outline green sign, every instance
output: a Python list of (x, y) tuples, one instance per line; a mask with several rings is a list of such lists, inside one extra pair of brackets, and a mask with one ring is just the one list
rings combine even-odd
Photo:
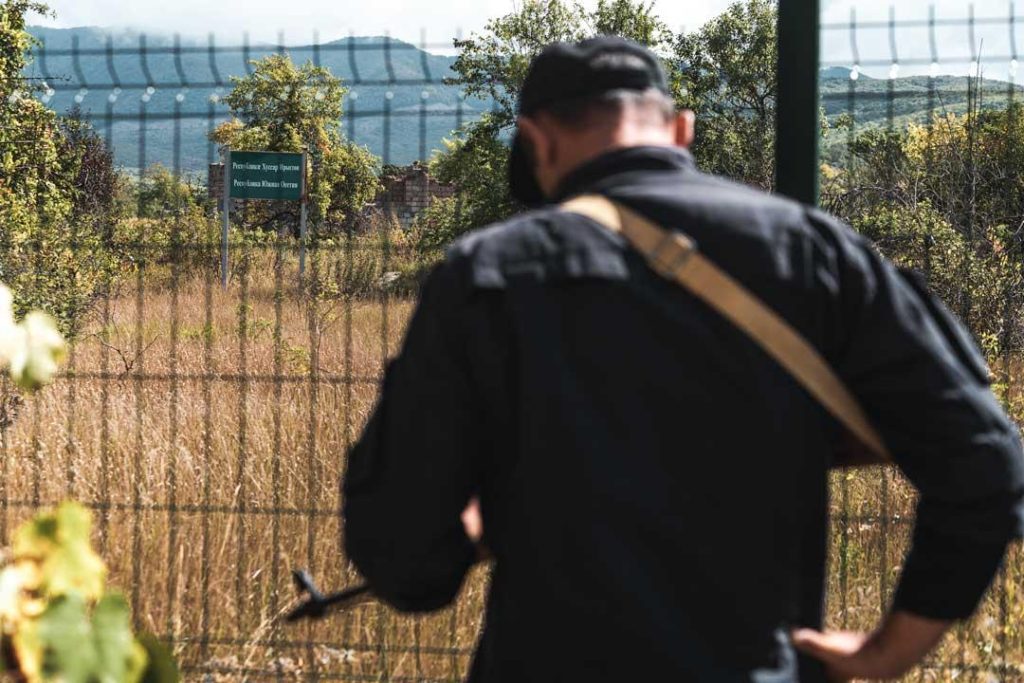
[(236, 152), (232, 151), (229, 156), (230, 198), (239, 199), (280, 200), (301, 200), (303, 188), (303, 155), (292, 153), (254, 152)]

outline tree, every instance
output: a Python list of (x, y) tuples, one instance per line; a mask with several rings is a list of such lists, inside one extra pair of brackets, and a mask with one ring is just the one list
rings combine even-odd
[(454, 41), (454, 46), (460, 52), (451, 69), (457, 74), (450, 82), (462, 86), (468, 96), (492, 100), (494, 104), (492, 117), (487, 125), (498, 131), (514, 124), (518, 94), (532, 60), (545, 45), (553, 42), (581, 40), (584, 36), (588, 17), (580, 5), (559, 0), (528, 0), (517, 11), (488, 22), (481, 34)]
[(417, 220), (416, 228), (421, 234), (420, 247), (437, 250), (468, 229), (496, 222), (510, 215), (516, 210), (516, 204), (510, 195), (507, 182), (509, 151), (499, 132), (495, 117), (488, 114), (475, 124), (465, 129), (458, 138), (445, 141), (446, 149), (431, 162), (431, 173), (441, 181), (454, 184), (457, 189), (455, 196), (435, 201)]
[(24, 231), (40, 220), (58, 220), (67, 216), (71, 208), (62, 178), (57, 177), (59, 141), (57, 116), (33, 97), (33, 84), (22, 76), (30, 60), (30, 53), (35, 41), (26, 30), (25, 15), (29, 12), (48, 13), (46, 5), (25, 0), (9, 0), (0, 5), (0, 100), (5, 103), (0, 109), (0, 213), (11, 230), (18, 228)]
[(106, 213), (112, 211), (120, 181), (119, 175), (114, 167), (113, 154), (85, 117), (77, 105), (59, 120), (59, 158), (66, 168), (74, 190), (72, 212), (77, 217)]
[(612, 35), (621, 36), (647, 46), (664, 58), (664, 65), (670, 77), (677, 76), (677, 69), (671, 54), (665, 49), (670, 47), (674, 39), (674, 34), (668, 27), (654, 12), (654, 2), (645, 3), (628, 0), (599, 0), (597, 7), (590, 16), (591, 35)]
[(777, 13), (775, 0), (740, 0), (694, 33), (679, 36), (673, 52), (679, 63), (679, 106), (695, 110), (698, 116), (697, 138), (693, 150), (698, 163), (706, 171), (731, 177), (768, 190), (773, 188), (774, 176)]
[(89, 220), (71, 220), (75, 213), (76, 184), (81, 166), (76, 152), (69, 152), (58, 116), (33, 97), (37, 85), (23, 77), (34, 42), (26, 30), (26, 14), (30, 12), (48, 13), (47, 6), (26, 0), (0, 1), (0, 99), (4, 104), (0, 109), (0, 278), (12, 288), (15, 310), (20, 314), (31, 308), (41, 308), (56, 317), (65, 333), (72, 332), (82, 313), (93, 303), (114, 267), (97, 232)]
[[(343, 139), (340, 126), (346, 89), (328, 69), (308, 63), (297, 68), (287, 55), (272, 55), (253, 62), (253, 72), (247, 76), (233, 78), (234, 90), (225, 98), (234, 118), (215, 129), (211, 137), (218, 144), (235, 149), (292, 152), (308, 151), (312, 170), (309, 186), (310, 219), (325, 230), (356, 213), (375, 196), (379, 188), (377, 177), (378, 161), (365, 149)], [(289, 203), (274, 201), (258, 212), (257, 223), (269, 228), (294, 230), (298, 223), (296, 207)]]
[(844, 167), (826, 167), (821, 203), (876, 242), (880, 250), (897, 263), (923, 273), (930, 286), (967, 325), (989, 353), (1019, 349), (1024, 342), (1024, 325), (1015, 312), (1024, 298), (1024, 211), (1020, 202), (1024, 192), (1024, 131), (1019, 122), (1024, 109), (1016, 105), (1004, 110), (985, 111), (971, 110), (965, 115), (935, 115), (928, 122), (894, 130), (868, 129), (857, 135), (851, 143)]
[(164, 219), (190, 213), (200, 208), (204, 193), (201, 187), (189, 183), (161, 165), (157, 164), (149, 168), (139, 181), (136, 188), (138, 217), (145, 219)]
[(494, 100), (492, 112), (461, 129), (432, 162), (432, 172), (444, 181), (454, 183), (458, 189), (457, 196), (435, 204), (416, 225), (424, 234), (424, 243), (435, 246), (469, 229), (503, 219), (515, 211), (516, 205), (508, 192), (507, 171), (509, 150), (507, 144), (515, 122), (517, 98), (532, 59), (550, 42), (575, 41), (601, 34), (615, 34), (640, 42), (660, 51), (671, 46), (671, 31), (654, 13), (653, 4), (628, 0), (600, 0), (594, 11), (588, 11), (579, 4), (560, 0), (528, 0), (517, 11), (488, 22), (483, 32), (455, 42), (455, 47), (461, 51), (452, 68), (456, 75), (450, 82), (463, 86), (467, 95)]

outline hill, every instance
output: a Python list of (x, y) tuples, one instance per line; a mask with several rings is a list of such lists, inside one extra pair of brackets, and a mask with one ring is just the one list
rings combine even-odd
[[(227, 118), (227, 108), (218, 100), (231, 89), (230, 77), (246, 74), (248, 63), (283, 49), (267, 44), (216, 46), (194, 40), (175, 41), (169, 36), (146, 35), (126, 30), (112, 32), (96, 28), (59, 29), (34, 27), (30, 31), (41, 43), (27, 75), (44, 81), (53, 91), (47, 103), (60, 113), (78, 104), (113, 146), (118, 163), (133, 170), (156, 162), (194, 172), (202, 171), (217, 152), (207, 140), (209, 129)], [(472, 120), (491, 107), (487, 101), (461, 98), (459, 88), (442, 82), (452, 75), (453, 56), (433, 55), (408, 43), (384, 37), (354, 37), (319, 45), (294, 46), (284, 49), (297, 64), (312, 61), (328, 68), (350, 88), (343, 127), (347, 136), (390, 163), (404, 164), (430, 155), (460, 122)], [(175, 158), (176, 139), (180, 139), (180, 154)]]
[[(897, 129), (905, 127), (910, 123), (924, 123), (934, 114), (965, 114), (968, 110), (971, 88), (977, 88), (981, 109), (1003, 109), (1010, 101), (1024, 103), (1024, 88), (1002, 81), (991, 79), (973, 79), (955, 76), (916, 76), (893, 79), (876, 79), (859, 74), (857, 79), (850, 79), (850, 69), (832, 67), (822, 71), (820, 85), (821, 105), (828, 120), (834, 123), (840, 115), (852, 113), (857, 130), (891, 126)], [(823, 158), (834, 163), (841, 161), (847, 138), (845, 134), (828, 136), (823, 143)]]
[[(899, 126), (911, 121), (924, 122), (930, 113), (966, 113), (971, 87), (977, 85), (977, 79), (947, 75), (938, 77), (916, 76), (893, 79), (874, 79), (859, 73), (858, 79), (850, 79), (850, 69), (832, 67), (822, 71), (820, 86), (822, 106), (830, 119), (852, 110), (858, 125), (887, 124), (890, 118)], [(1011, 97), (1024, 103), (1024, 88), (1002, 81), (982, 78), (979, 90), (983, 108), (1003, 108)]]

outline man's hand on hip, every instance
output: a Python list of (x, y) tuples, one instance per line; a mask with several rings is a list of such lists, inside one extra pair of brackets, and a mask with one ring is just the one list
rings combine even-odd
[(478, 544), (481, 542), (483, 535), (483, 522), (480, 507), (479, 498), (473, 497), (461, 515), (461, 519), (466, 533), (469, 538), (473, 543)]
[(919, 663), (939, 642), (951, 625), (949, 621), (938, 621), (915, 616), (904, 612), (898, 612), (889, 616), (880, 628), (872, 634), (841, 632), (820, 632), (809, 629), (798, 629), (792, 634), (794, 645), (801, 651), (823, 662), (826, 666), (831, 680), (840, 683), (856, 679), (881, 680), (897, 678)]

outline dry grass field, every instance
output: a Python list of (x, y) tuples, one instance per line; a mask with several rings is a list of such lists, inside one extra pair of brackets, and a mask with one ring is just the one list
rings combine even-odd
[[(340, 554), (339, 487), (347, 450), (373, 406), (384, 361), (397, 350), (412, 303), (406, 297), (378, 295), (318, 300), (298, 288), (294, 261), (278, 262), (272, 252), (260, 252), (222, 291), (215, 270), (173, 274), (164, 266), (121, 283), (108, 300), (99, 302), (76, 342), (65, 377), (20, 407), (4, 429), (0, 459), (0, 536), (37, 509), (71, 496), (93, 506), (98, 544), (112, 568), (111, 582), (125, 591), (134, 606), (139, 626), (172, 640), (189, 680), (459, 680), (464, 674), (480, 622), (487, 572), (476, 571), (457, 607), (425, 618), (404, 618), (371, 604), (316, 625), (284, 626), (276, 619), (294, 602), (289, 570), (307, 566), (325, 588), (343, 587), (357, 580)], [(894, 473), (836, 474), (828, 608), (832, 625), (864, 629), (873, 624), (891, 593), (910, 526), (912, 495)], [(1018, 549), (980, 616), (948, 640), (939, 655), (910, 680), (1024, 681), (1024, 557)]]

